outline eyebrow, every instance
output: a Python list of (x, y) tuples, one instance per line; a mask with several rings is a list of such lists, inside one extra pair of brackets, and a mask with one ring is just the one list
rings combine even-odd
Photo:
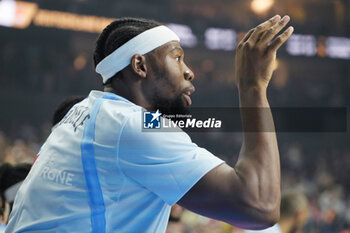
[(170, 53), (174, 52), (175, 50), (179, 50), (183, 53), (184, 53), (183, 49), (180, 47), (177, 46), (173, 48), (170, 50)]

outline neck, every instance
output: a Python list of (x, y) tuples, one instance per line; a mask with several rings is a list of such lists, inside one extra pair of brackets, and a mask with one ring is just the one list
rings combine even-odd
[(150, 105), (148, 101), (146, 99), (142, 91), (141, 85), (141, 81), (127, 81), (126, 82), (124, 78), (115, 78), (112, 82), (111, 84), (107, 84), (104, 88), (104, 91), (113, 93), (123, 97), (137, 105), (138, 105), (147, 109)]

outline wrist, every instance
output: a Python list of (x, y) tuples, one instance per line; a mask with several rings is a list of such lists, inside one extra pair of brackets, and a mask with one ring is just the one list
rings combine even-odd
[(247, 87), (243, 88), (241, 87), (238, 89), (239, 93), (240, 107), (269, 107), (266, 94), (266, 87), (258, 86), (254, 86), (252, 87)]

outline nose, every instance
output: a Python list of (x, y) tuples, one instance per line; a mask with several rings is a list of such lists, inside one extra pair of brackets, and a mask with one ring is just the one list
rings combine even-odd
[(185, 80), (192, 81), (194, 78), (194, 73), (191, 71), (193, 70), (191, 70), (186, 66), (187, 69), (185, 69), (184, 76)]

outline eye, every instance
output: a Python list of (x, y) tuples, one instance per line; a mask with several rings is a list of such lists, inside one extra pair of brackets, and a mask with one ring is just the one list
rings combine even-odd
[(181, 56), (177, 56), (175, 59), (176, 61), (180, 61), (181, 60)]

